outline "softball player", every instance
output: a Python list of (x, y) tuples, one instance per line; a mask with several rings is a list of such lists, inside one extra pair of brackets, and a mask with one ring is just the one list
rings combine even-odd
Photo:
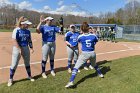
[(89, 34), (88, 31), (88, 27), (89, 27), (87, 23), (83, 23), (82, 27), (81, 25), (81, 29), (83, 32), (83, 34), (78, 37), (78, 42), (80, 42), (82, 46), (82, 52), (77, 61), (72, 72), (72, 74), (70, 80), (70, 82), (64, 87), (68, 88), (74, 85), (73, 84), (73, 83), (76, 76), (78, 70), (82, 64), (88, 60), (90, 60), (91, 63), (92, 61), (92, 66), (94, 66), (100, 77), (103, 77), (103, 75), (100, 70), (96, 64), (96, 53), (94, 52), (95, 44), (98, 40), (96, 36), (92, 34)]
[[(42, 15), (40, 18), (40, 23), (38, 25), (36, 30), (39, 35), (41, 32), (42, 36), (42, 61), (41, 65), (42, 69), (42, 76), (43, 78), (47, 78), (47, 76), (45, 72), (46, 64), (46, 63), (48, 59), (48, 55), (50, 59), (50, 64), (51, 72), (52, 76), (55, 76), (56, 75), (54, 71), (54, 59), (56, 47), (56, 42), (55, 44), (56, 36), (56, 32), (59, 32), (60, 30), (59, 28), (53, 25), (52, 24), (52, 23), (54, 19), (55, 18), (49, 17), (48, 16), (45, 20), (43, 17)], [(44, 22), (47, 24), (44, 25), (40, 25)]]
[[(70, 25), (70, 31), (65, 34), (65, 41), (67, 46), (68, 58), (68, 72), (71, 73), (72, 71), (71, 70), (72, 66), (71, 68), (73, 57), (74, 59), (74, 63), (76, 64), (78, 57), (79, 53), (78, 44), (78, 40), (77, 42), (78, 37), (80, 34), (80, 33), (75, 31), (75, 25), (71, 24), (73, 25)], [(80, 73), (80, 70), (79, 71)]]
[(28, 26), (32, 24), (32, 23), (27, 20), (26, 21), (23, 17), (21, 18), (20, 18), (19, 22), (20, 26), (14, 29), (12, 36), (13, 42), (13, 48), (12, 59), (12, 63), (10, 69), (10, 78), (8, 82), (8, 86), (11, 86), (13, 83), (13, 77), (15, 73), (17, 67), (21, 56), (23, 57), (25, 66), (28, 76), (28, 77), (31, 81), (35, 81), (34, 80), (31, 75), (30, 62), (30, 53), (29, 46), (33, 54), (34, 49), (33, 51), (33, 48), (31, 37), (31, 34), (29, 30), (28, 31)]
[[(92, 27), (89, 27), (89, 33), (92, 34), (96, 35), (96, 29)], [(87, 66), (88, 66), (87, 62), (84, 63), (84, 68), (85, 70), (89, 70)], [(90, 61), (89, 64), (89, 68), (92, 69), (93, 69), (93, 67)], [(96, 44), (96, 43), (95, 42), (95, 44)]]

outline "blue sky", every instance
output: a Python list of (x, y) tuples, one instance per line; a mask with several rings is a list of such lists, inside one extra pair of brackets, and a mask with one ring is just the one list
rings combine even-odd
[[(63, 14), (66, 10), (67, 12), (67, 14), (84, 15), (88, 14), (86, 13), (88, 10), (88, 13), (92, 13), (96, 15), (97, 15), (102, 12), (104, 13), (109, 11), (112, 12), (113, 12), (122, 7), (124, 7), (124, 5), (128, 2), (133, 0), (0, 0), (1, 1), (3, 1), (11, 3), (15, 3), (19, 5), (19, 7), (23, 9), (23, 8), (28, 9), (39, 11), (47, 12), (52, 13), (61, 14), (61, 13)], [(136, 0), (139, 1), (140, 1), (140, 0)]]

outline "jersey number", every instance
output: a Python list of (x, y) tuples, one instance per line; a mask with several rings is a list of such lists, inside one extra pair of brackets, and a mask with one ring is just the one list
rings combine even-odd
[(74, 37), (73, 42), (77, 42), (77, 39), (75, 38)]
[(49, 32), (48, 33), (49, 36), (53, 36), (54, 33), (51, 31)]
[(86, 47), (91, 47), (91, 40), (86, 40)]
[(22, 37), (21, 41), (26, 41), (27, 39), (27, 37)]

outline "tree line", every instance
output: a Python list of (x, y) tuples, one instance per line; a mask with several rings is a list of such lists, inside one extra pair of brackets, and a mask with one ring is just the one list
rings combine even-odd
[(24, 9), (20, 9), (14, 4), (7, 4), (3, 6), (0, 7), (0, 23), (1, 27), (3, 27), (10, 28), (15, 26), (16, 22), (16, 21), (20, 16), (24, 16), (30, 19), (30, 20), (34, 25), (35, 28), (38, 23), (41, 15), (47, 16), (51, 16), (55, 18), (55, 24), (57, 25), (61, 25), (59, 24), (59, 20), (62, 16), (63, 18), (65, 27), (72, 23), (77, 24), (84, 22), (82, 21), (87, 21), (88, 23), (103, 24), (110, 24), (127, 25), (140, 25), (140, 2), (136, 1), (132, 1), (132, 2), (127, 3), (124, 7), (119, 9), (115, 12), (100, 13), (100, 15), (98, 16), (82, 17), (82, 16), (66, 15), (68, 16), (62, 15), (52, 14), (40, 12), (35, 11), (31, 10)]

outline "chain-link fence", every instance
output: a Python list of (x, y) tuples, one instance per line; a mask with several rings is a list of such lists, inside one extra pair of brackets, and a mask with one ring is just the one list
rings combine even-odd
[[(117, 27), (122, 28), (122, 38), (130, 40), (140, 40), (140, 25), (122, 25)], [(119, 33), (118, 32), (118, 34), (119, 34)]]

